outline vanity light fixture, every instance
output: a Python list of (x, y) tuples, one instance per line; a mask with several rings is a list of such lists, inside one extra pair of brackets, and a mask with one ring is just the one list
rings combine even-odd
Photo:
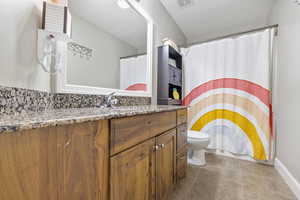
[(117, 3), (120, 8), (124, 9), (128, 9), (130, 7), (127, 1), (125, 0), (118, 0)]

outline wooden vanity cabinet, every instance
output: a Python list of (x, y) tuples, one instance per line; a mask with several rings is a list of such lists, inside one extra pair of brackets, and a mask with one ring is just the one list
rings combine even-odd
[(172, 189), (178, 177), (184, 177), (186, 166), (186, 133), (186, 121), (183, 116), (184, 111), (173, 111), (130, 117), (66, 125), (22, 131), (0, 135), (0, 199), (7, 200), (83, 200), (165, 200)]

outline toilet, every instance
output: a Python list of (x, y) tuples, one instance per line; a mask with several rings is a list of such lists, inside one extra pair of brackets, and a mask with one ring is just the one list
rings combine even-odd
[(207, 133), (195, 131), (190, 131), (192, 130), (188, 131), (188, 163), (192, 165), (203, 166), (206, 164), (205, 155), (205, 148), (209, 145), (210, 141), (210, 137)]

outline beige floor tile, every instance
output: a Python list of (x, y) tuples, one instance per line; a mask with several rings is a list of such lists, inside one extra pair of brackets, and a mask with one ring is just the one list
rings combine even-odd
[(207, 154), (206, 158), (207, 164), (207, 166), (212, 167), (212, 166), (220, 168), (235, 169), (239, 169), (240, 164), (240, 160), (235, 159), (227, 157), (221, 156), (217, 156), (214, 154)]
[(284, 181), (273, 167), (259, 164), (251, 162), (238, 160), (221, 156), (217, 156), (213, 154), (207, 154), (207, 165), (203, 167), (188, 166), (187, 178), (181, 181), (176, 187), (174, 191), (168, 200), (296, 200), (296, 198)]
[(242, 189), (242, 185), (238, 182), (231, 180), (224, 180), (226, 181), (222, 181), (220, 184), (215, 197), (216, 200), (241, 200), (243, 197)]
[(256, 175), (261, 177), (274, 178), (281, 178), (279, 174), (274, 167), (270, 166), (247, 161), (244, 161), (240, 162), (240, 167), (242, 171), (243, 174), (249, 174)]

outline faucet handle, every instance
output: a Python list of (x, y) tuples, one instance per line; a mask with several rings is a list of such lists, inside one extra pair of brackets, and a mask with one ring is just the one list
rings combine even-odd
[(116, 92), (112, 92), (107, 95), (108, 96), (113, 96), (117, 93)]
[(119, 102), (120, 101), (116, 98), (115, 98), (113, 99), (112, 99), (110, 103), (111, 103), (112, 106), (116, 106)]
[(111, 99), (116, 93), (117, 92), (113, 92), (109, 93), (109, 94), (105, 96), (106, 101), (111, 101)]

